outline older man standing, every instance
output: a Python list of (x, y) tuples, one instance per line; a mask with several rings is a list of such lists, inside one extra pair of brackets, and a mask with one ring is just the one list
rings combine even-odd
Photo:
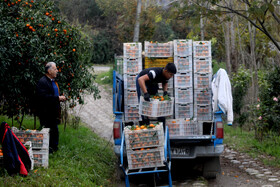
[(49, 152), (52, 153), (58, 150), (59, 133), (58, 129), (58, 125), (60, 122), (60, 117), (61, 111), (60, 102), (62, 102), (66, 100), (66, 96), (60, 96), (59, 89), (59, 87), (57, 83), (54, 79), (56, 78), (58, 71), (55, 63), (53, 62), (48, 62), (45, 67), (45, 75), (39, 80), (37, 84), (38, 106), (40, 122), (41, 126), (43, 126), (46, 128), (50, 128), (50, 143), (49, 148), (50, 146)]

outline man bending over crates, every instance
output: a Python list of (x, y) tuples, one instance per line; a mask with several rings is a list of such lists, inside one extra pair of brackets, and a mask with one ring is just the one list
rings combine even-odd
[[(169, 63), (164, 67), (166, 68), (157, 67), (149, 68), (142, 70), (139, 74), (136, 79), (136, 85), (138, 100), (139, 103), (141, 94), (141, 92), (143, 96), (145, 101), (150, 101), (150, 95), (155, 95), (158, 93), (158, 89), (159, 89), (158, 83), (162, 83), (163, 92), (163, 96), (167, 95), (168, 81), (169, 79), (173, 77), (173, 76), (177, 71), (176, 67), (174, 63)], [(149, 118), (142, 116), (142, 122), (145, 124), (149, 124)], [(158, 121), (162, 121), (165, 126), (165, 117), (160, 117), (159, 116)]]

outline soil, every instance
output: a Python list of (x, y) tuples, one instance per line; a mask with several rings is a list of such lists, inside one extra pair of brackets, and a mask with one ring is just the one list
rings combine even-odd
[[(225, 145), (225, 149), (220, 158), (221, 168), (221, 173), (217, 175), (216, 179), (207, 180), (202, 177), (200, 171), (190, 167), (188, 167), (188, 163), (177, 163), (172, 161), (172, 171), (173, 186), (198, 186), (221, 187), (234, 187), (238, 186), (243, 187), (273, 187), (280, 186), (280, 171), (274, 168), (265, 166), (257, 160), (250, 158), (247, 154), (239, 153)], [(112, 110), (112, 94), (105, 91), (103, 87), (99, 85), (101, 99), (95, 101), (92, 95), (85, 95), (85, 104), (82, 106), (78, 105), (74, 110), (74, 114), (80, 117), (82, 121), (86, 124), (97, 134), (102, 137), (107, 141), (113, 142), (112, 133), (112, 129), (114, 117)], [(140, 180), (131, 178), (130, 182), (131, 186), (146, 186), (147, 179)], [(94, 67), (95, 72), (102, 71), (108, 71), (109, 67)], [(125, 182), (120, 180), (116, 186), (125, 186)]]

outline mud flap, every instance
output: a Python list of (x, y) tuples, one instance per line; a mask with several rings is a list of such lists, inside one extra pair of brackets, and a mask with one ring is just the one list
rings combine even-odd
[(215, 179), (217, 174), (221, 172), (220, 159), (220, 157), (210, 157), (206, 159), (203, 166), (203, 177), (207, 179)]

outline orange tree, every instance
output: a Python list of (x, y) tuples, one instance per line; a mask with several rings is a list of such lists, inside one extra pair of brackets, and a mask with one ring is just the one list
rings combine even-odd
[(94, 76), (89, 72), (89, 64), (91, 56), (92, 45), (86, 37), (82, 35), (79, 29), (68, 24), (66, 21), (62, 20), (59, 14), (54, 7), (53, 3), (47, 0), (32, 0), (26, 1), (20, 0), (1, 0), (0, 11), (0, 60), (0, 92), (1, 114), (18, 119), (25, 114), (32, 114), (35, 112), (34, 108), (36, 101), (36, 83), (44, 73), (44, 67), (47, 62), (52, 61), (56, 62), (59, 72), (57, 77), (61, 91), (68, 99), (68, 103), (70, 107), (74, 107), (76, 102), (83, 103), (82, 95), (85, 90), (93, 94), (94, 98), (99, 97), (98, 88), (93, 84), (94, 80)]

